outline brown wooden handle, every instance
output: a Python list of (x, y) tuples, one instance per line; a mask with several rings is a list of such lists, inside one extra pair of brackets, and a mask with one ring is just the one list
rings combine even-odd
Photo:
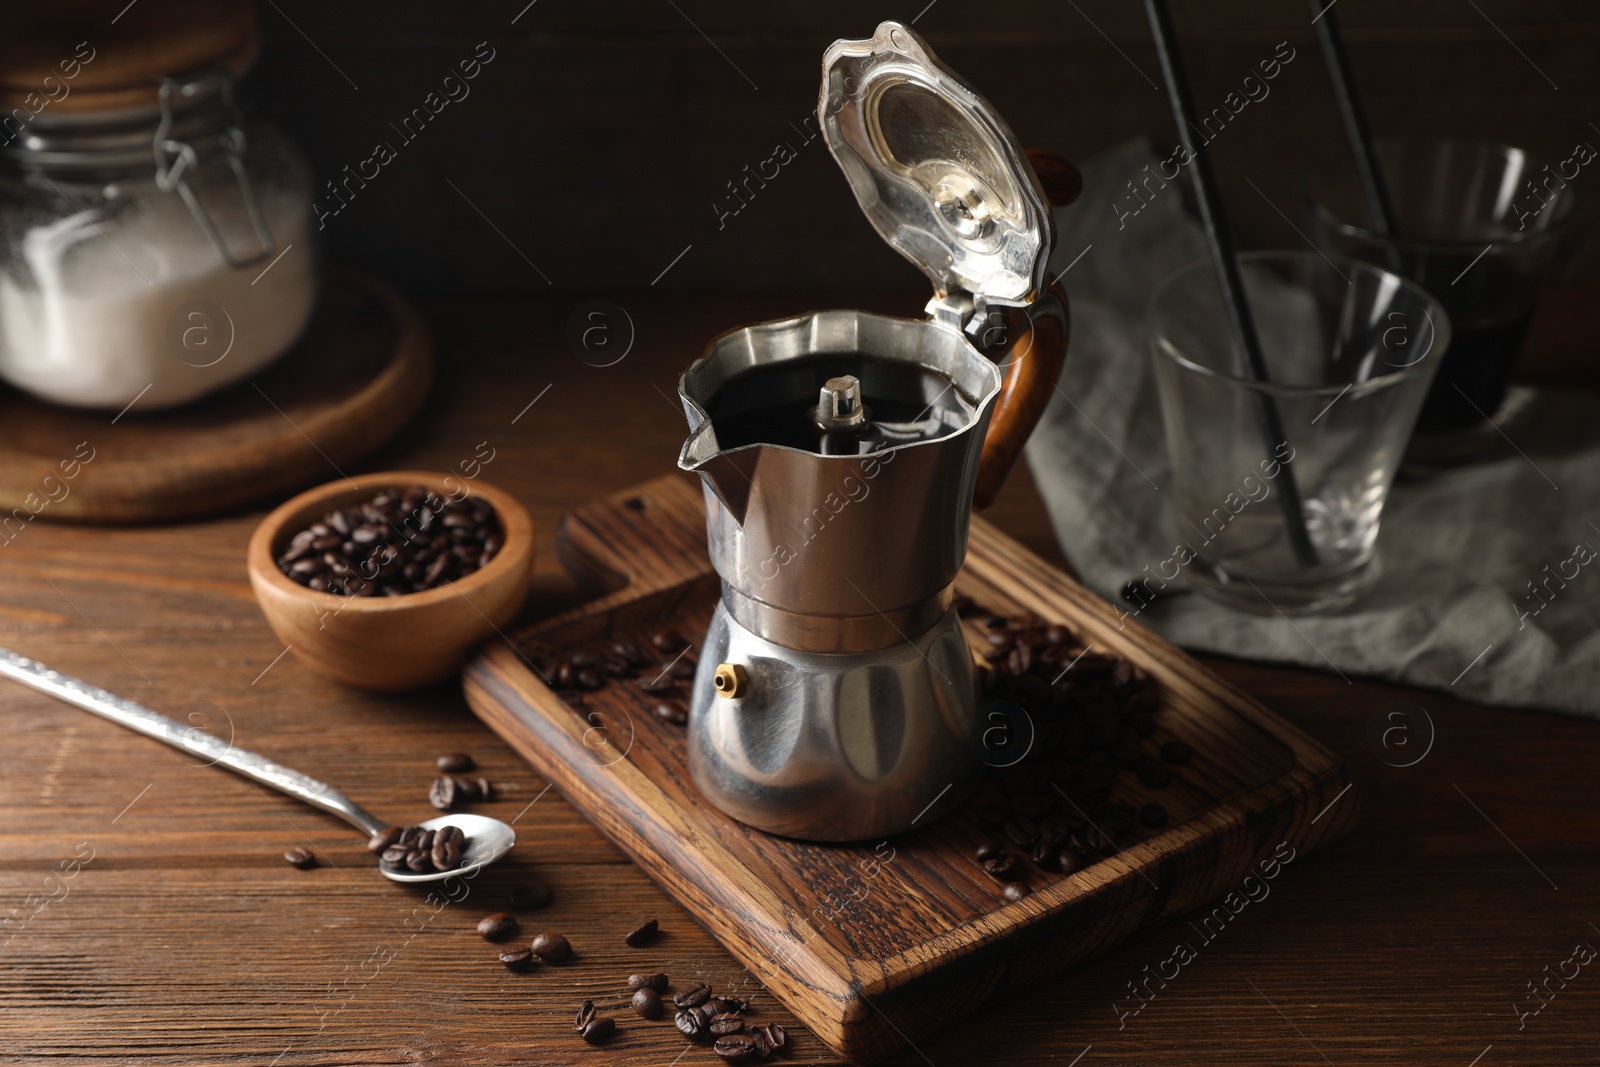
[[(1063, 365), (1069, 339), (1070, 311), (1065, 290), (1052, 283), (1041, 302), (1060, 302), (1060, 320), (1038, 303), (1031, 309), (1009, 309), (1006, 318), (1007, 344), (998, 361), (1007, 369), (980, 458), (974, 505), (979, 511), (988, 507), (997, 496), (1050, 399)], [(1083, 188), (1082, 175), (1072, 163), (1053, 153), (1030, 149), (1025, 154), (1053, 208), (1065, 206), (1076, 200)]]
[[(981, 453), (974, 502), (975, 509), (984, 510), (994, 501), (1052, 396), (1065, 359), (1070, 322), (1070, 313), (1066, 293), (1058, 286), (1052, 285), (1043, 300), (1060, 302), (1062, 321), (1036, 307), (1008, 309), (1006, 317), (1007, 345), (998, 361), (1006, 371)], [(1030, 320), (1029, 310), (1036, 312)]]

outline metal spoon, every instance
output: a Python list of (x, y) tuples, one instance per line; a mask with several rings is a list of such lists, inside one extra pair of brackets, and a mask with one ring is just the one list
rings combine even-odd
[[(82, 682), (8, 650), (0, 649), (0, 674), (4, 676), (230, 770), (335, 815), (371, 836), (391, 825), (371, 815), (329, 785), (161, 715), (138, 704)], [(404, 883), (422, 883), (469, 875), (503, 857), (516, 844), (513, 827), (495, 818), (468, 814), (450, 814), (418, 824), (426, 830), (454, 825), (468, 838), (461, 865), (450, 871), (421, 873), (395, 871), (380, 863), (379, 869), (387, 878)]]

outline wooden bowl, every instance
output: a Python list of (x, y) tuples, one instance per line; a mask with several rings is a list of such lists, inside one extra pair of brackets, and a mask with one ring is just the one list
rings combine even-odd
[[(361, 688), (394, 691), (431, 685), (455, 675), (476, 646), (516, 617), (528, 592), (535, 551), (529, 514), (507, 493), (483, 482), (437, 472), (391, 471), (363, 475), (326, 484), (296, 496), (270, 513), (253, 533), (247, 552), (247, 566), (254, 593), (271, 628), (302, 662), (319, 673)], [(463, 490), (488, 502), (498, 515), (504, 532), (504, 547), (486, 566), (449, 585), (401, 596), (353, 597), (309, 590), (282, 574), (275, 561), (294, 534), (319, 520), (325, 513), (371, 498), (379, 489), (416, 485), (458, 497)]]

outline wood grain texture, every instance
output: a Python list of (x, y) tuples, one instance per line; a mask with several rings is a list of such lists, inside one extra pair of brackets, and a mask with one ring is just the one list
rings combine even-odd
[(1172, 813), (1171, 827), (1069, 877), (1030, 871), (1030, 895), (1010, 904), (973, 860), (973, 849), (990, 835), (969, 808), (883, 843), (852, 846), (809, 844), (752, 831), (709, 807), (690, 781), (683, 731), (653, 716), (654, 697), (617, 682), (569, 707), (542, 681), (531, 657), (574, 651), (623, 637), (643, 643), (654, 626), (703, 635), (717, 594), (705, 546), (702, 496), (695, 485), (674, 475), (579, 508), (561, 526), (565, 557), (589, 560), (623, 586), (599, 600), (491, 645), (464, 673), (466, 697), (475, 711), (700, 921), (832, 1050), (855, 1062), (872, 1061), (921, 1040), (995, 996), (1035, 983), (1168, 915), (1189, 911), (1234, 888), (1284, 841), (1303, 855), (1349, 831), (1358, 817), (1343, 767), (1328, 751), (1135, 624), (1120, 629), (1113, 609), (979, 519), (958, 589), (992, 612), (1027, 612), (1070, 625), (1089, 646), (1128, 659), (1159, 682), (1163, 704), (1148, 751), (1169, 740), (1185, 740), (1198, 754), (1166, 790), (1119, 782), (1114, 796), (1137, 806), (1159, 800)]
[[(468, 710), (456, 685), (392, 697), (352, 691), (309, 672), (270, 632), (249, 590), (243, 555), (260, 510), (177, 526), (106, 528), (36, 523), (0, 550), (0, 643), (172, 715), (236, 735), (240, 744), (330, 781), (375, 813), (423, 819), (434, 755), (468, 750), (506, 796), (482, 811), (517, 821), (519, 848), (411, 939), (404, 924), (423, 899), (374, 876), (359, 836), (330, 816), (269, 798), (249, 784), (31, 691), (0, 686), (0, 918), (21, 907), (85, 840), (96, 858), (0, 952), (0, 1063), (22, 1067), (316, 1067), (450, 1065), (469, 1067), (712, 1067), (715, 1061), (664, 1024), (632, 1023), (603, 1051), (574, 1040), (570, 1016), (584, 997), (620, 1011), (622, 978), (645, 968), (755, 994), (761, 1018), (797, 1032), (793, 1067), (838, 1063), (728, 952)], [(1477, 1066), (1593, 1065), (1600, 990), (1588, 970), (1521, 1031), (1511, 1006), (1581, 938), (1597, 944), (1600, 731), (1593, 721), (1472, 705), (1438, 693), (1207, 656), (1208, 667), (1338, 753), (1350, 769), (1363, 820), (1352, 835), (1295, 864), (1125, 1026), (1111, 1006), (1193, 932), (1180, 914), (1055, 977), (1016, 991), (888, 1061), (896, 1067), (1070, 1067), (1253, 1067), (1332, 1062), (1339, 1067), (1465, 1067), (1492, 1045)], [(581, 503), (670, 471), (685, 429), (672, 382), (710, 337), (734, 325), (826, 306), (915, 315), (920, 300), (855, 291), (624, 301), (640, 335), (629, 357), (610, 369), (587, 366), (566, 347), (571, 302), (488, 297), (424, 302), (443, 368), (426, 409), (403, 438), (345, 472), (407, 468), (457, 470), (486, 438), (499, 453), (483, 474), (525, 503), (539, 539), (534, 588), (523, 626), (584, 600), (557, 557), (558, 520)], [(538, 878), (555, 887), (556, 903), (524, 924), (567, 933), (580, 954), (572, 964), (523, 977), (507, 975), (472, 928), (517, 882)], [(1527, 366), (1549, 380), (1593, 387), (1596, 291), (1579, 286), (1535, 320)], [(985, 517), (1058, 567), (1064, 560), (1025, 465)], [(1373, 715), (1397, 706), (1426, 709), (1437, 731), (1429, 756), (1407, 769), (1383, 763), (1366, 734)], [(648, 951), (626, 949), (623, 934), (653, 916), (665, 933)], [(279, 853), (309, 843), (328, 863), (308, 873), (289, 869)], [(316, 37), (308, 9), (281, 4)], [(369, 961), (381, 946), (399, 951), (376, 971)]]
[(394, 436), (421, 407), (433, 378), (433, 346), (423, 319), (392, 289), (353, 271), (333, 270), (306, 335), (283, 358), (259, 375), (181, 409), (144, 415), (133, 404), (126, 414), (60, 409), (11, 388), (0, 388), (0, 424), (6, 428), (0, 447), (0, 516), (8, 520), (0, 539), (12, 540), (21, 524), (38, 520), (107, 523), (169, 522), (226, 512), (325, 480), (333, 467), (355, 462)]

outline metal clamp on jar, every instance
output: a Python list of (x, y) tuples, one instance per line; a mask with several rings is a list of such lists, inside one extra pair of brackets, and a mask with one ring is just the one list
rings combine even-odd
[(0, 378), (45, 399), (65, 405), (119, 409), (138, 401), (140, 411), (185, 403), (248, 376), (288, 351), (309, 321), (318, 289), (309, 169), (295, 146), (270, 125), (248, 120), (235, 95), (259, 53), (259, 32), (250, 3), (162, 0), (128, 12), (114, 39), (78, 42), (77, 9), (19, 15), (0, 56)]
[(704, 482), (711, 558), (723, 585), (694, 681), (689, 737), (691, 770), (702, 793), (728, 814), (762, 830), (819, 841), (880, 837), (923, 824), (961, 801), (982, 766), (971, 655), (952, 604), (954, 582), (965, 556), (971, 507), (992, 500), (1048, 399), (1067, 346), (1066, 300), (1045, 282), (1053, 228), (1035, 170), (1000, 117), (903, 25), (885, 21), (869, 41), (838, 41), (826, 51), (819, 115), (827, 143), (877, 232), (932, 279), (935, 291), (924, 320), (833, 309), (737, 329), (718, 337), (680, 379), (679, 390), (691, 430), (678, 462)]

